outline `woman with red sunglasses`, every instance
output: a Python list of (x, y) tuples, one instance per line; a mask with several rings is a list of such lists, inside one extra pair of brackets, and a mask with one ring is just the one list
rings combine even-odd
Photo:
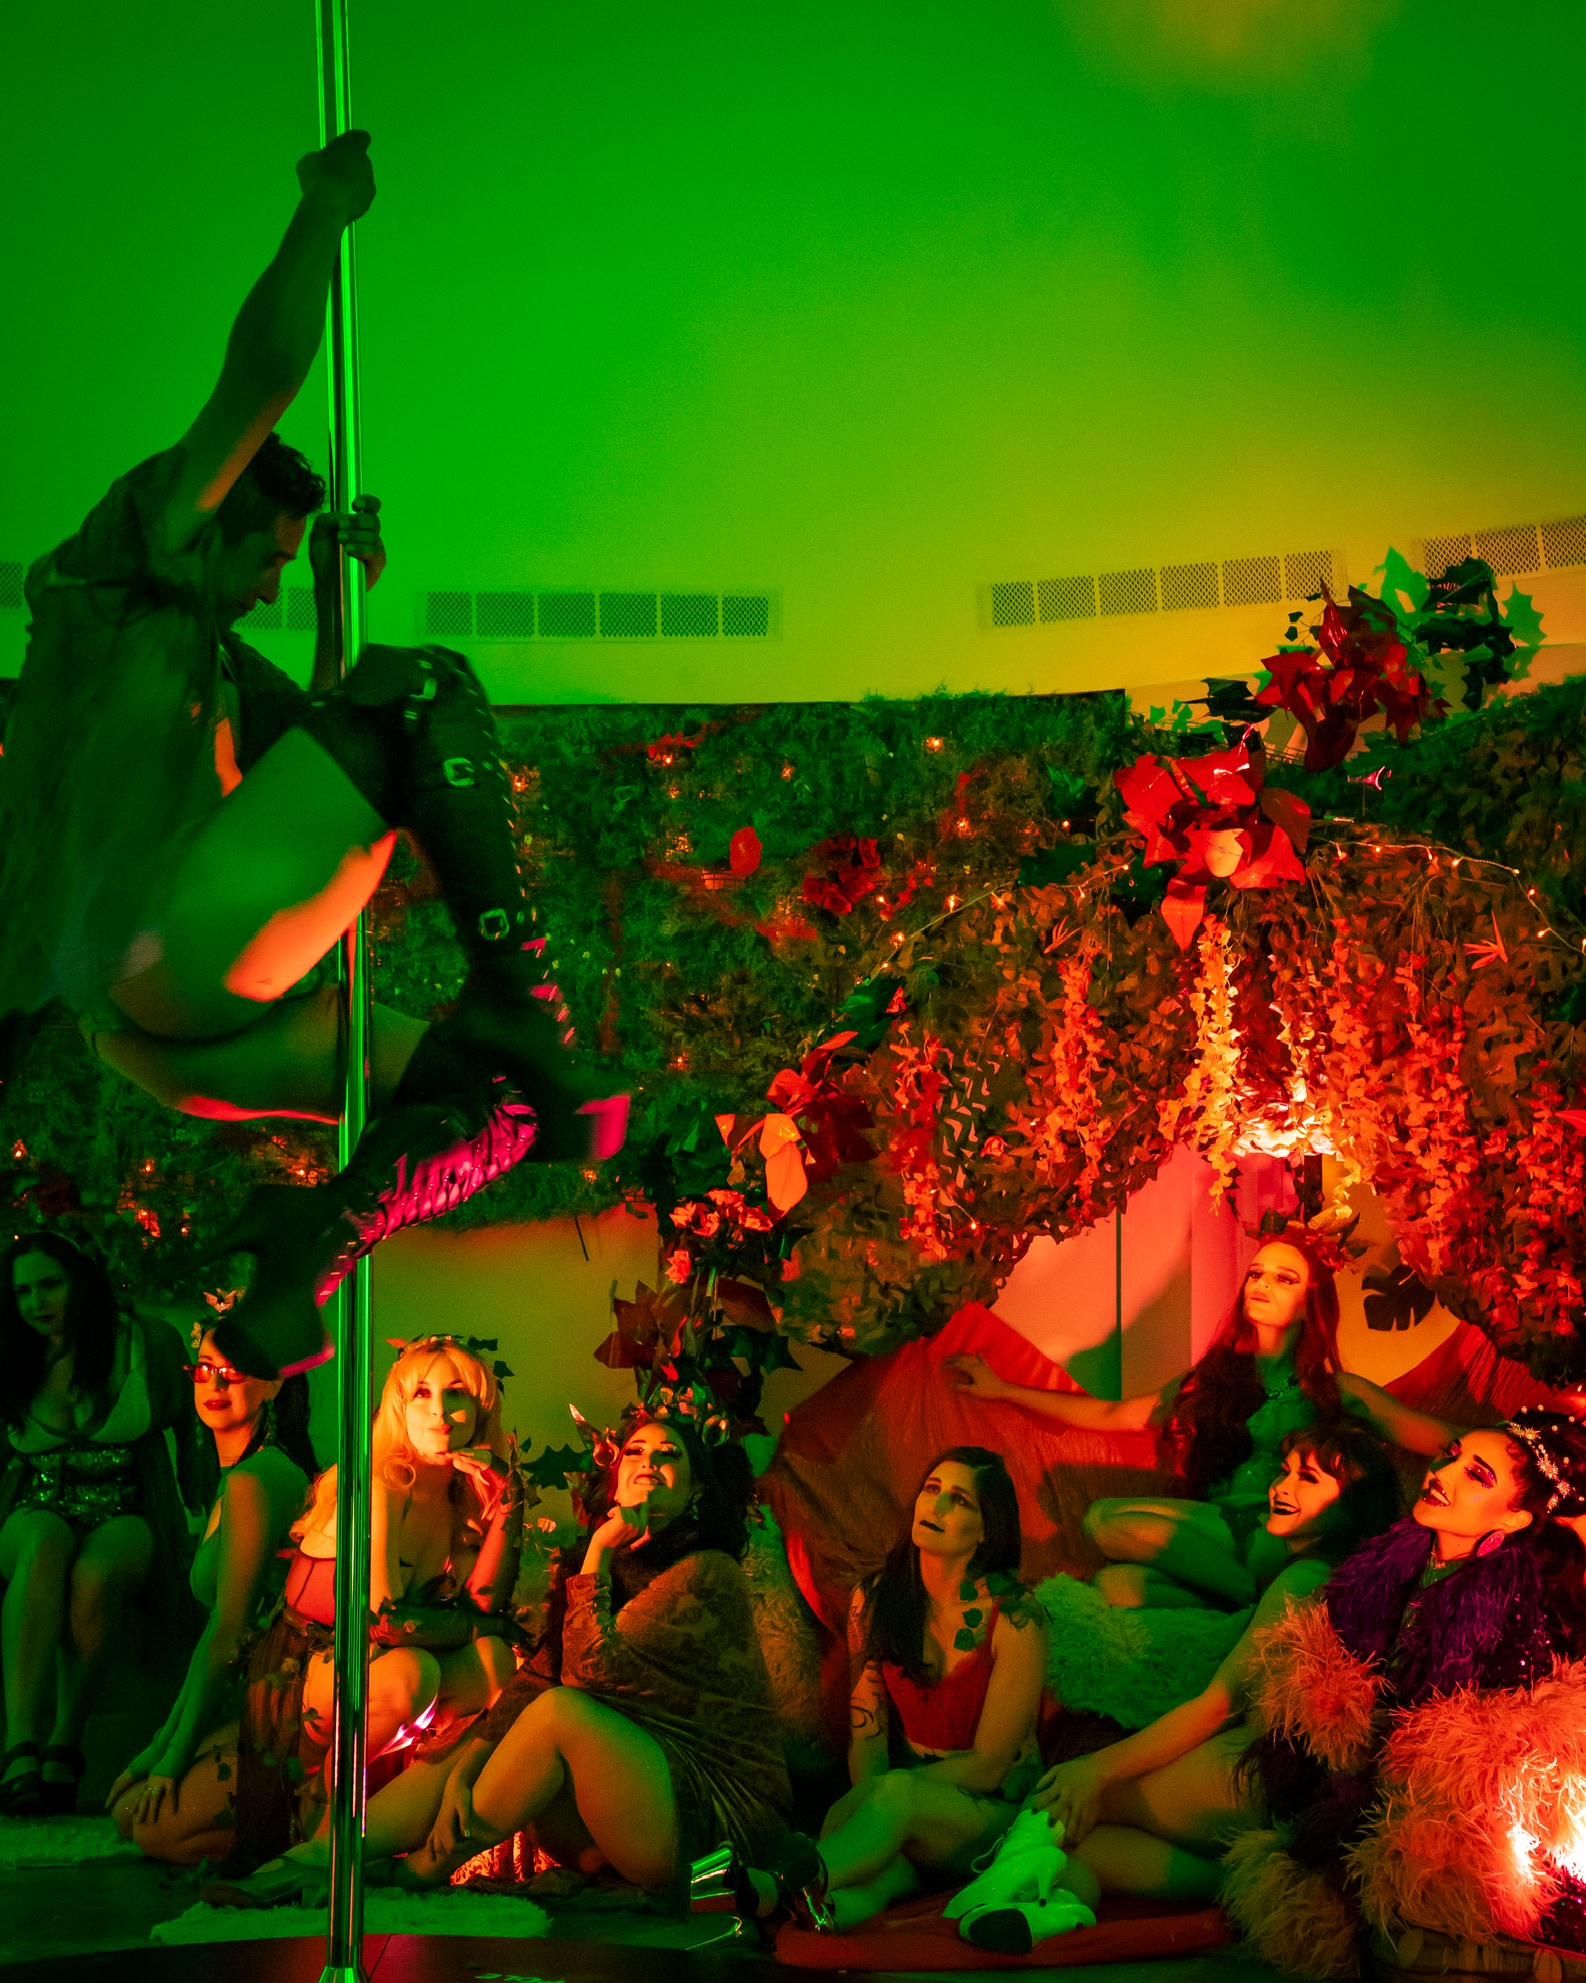
[(161, 1728), (123, 1770), (106, 1798), (121, 1834), (152, 1857), (185, 1866), (226, 1856), (233, 1839), (229, 1810), (236, 1782), (237, 1725), (245, 1676), (240, 1655), (254, 1627), (279, 1595), (290, 1553), (289, 1536), (318, 1468), (310, 1439), (307, 1378), (261, 1380), (226, 1365), (207, 1330), (199, 1337), (196, 1360), (187, 1366), (197, 1413), (212, 1435), (218, 1481), (189, 1578), (191, 1593), (209, 1614), (175, 1702)]

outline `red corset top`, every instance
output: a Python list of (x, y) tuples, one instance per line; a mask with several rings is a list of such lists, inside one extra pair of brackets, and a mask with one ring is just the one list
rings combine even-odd
[(922, 1684), (909, 1678), (898, 1665), (883, 1662), (881, 1672), (887, 1694), (909, 1743), (917, 1749), (946, 1752), (972, 1749), (993, 1666), (992, 1644), (1000, 1607), (993, 1603), (984, 1639), (977, 1648), (937, 1681)]

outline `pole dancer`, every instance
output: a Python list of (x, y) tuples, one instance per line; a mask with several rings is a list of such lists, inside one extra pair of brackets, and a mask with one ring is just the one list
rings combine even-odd
[[(346, 1040), (341, 993), (298, 991), (306, 972), (336, 948), (382, 875), (399, 827), (419, 841), (439, 881), (469, 968), (457, 1006), (434, 1026), (376, 1007), (368, 1039), (373, 1111), (336, 1175), (316, 1187), (258, 1191), (216, 1251), (248, 1256), (247, 1292), (219, 1325), (216, 1348), (236, 1368), (274, 1378), (330, 1355), (319, 1307), (355, 1260), (393, 1229), (449, 1209), (523, 1157), (592, 1161), (621, 1146), (627, 1101), (571, 1054), (567, 1015), (541, 967), (494, 720), (468, 661), (441, 648), (366, 647), (344, 681), (303, 692), (237, 636), (234, 623), (261, 600), (273, 600), (325, 490), (305, 460), (272, 433), (315, 359), (342, 233), (375, 199), (366, 133), (347, 130), (299, 163), (300, 200), (279, 249), (241, 307), (215, 389), (181, 440), (120, 477), (74, 535), (29, 570), (30, 639), (0, 776), (0, 1045), (57, 996), (77, 1013), (100, 1058), (174, 1107), (204, 1116), (341, 1118)], [(383, 560), (372, 499), (319, 520), (310, 553), (328, 592), (340, 543), (374, 571)]]
[[(326, 1955), (320, 1983), (363, 1983), (363, 1836), (365, 1823), (369, 1664), (368, 1604), (372, 1518), (372, 1438), (371, 1399), (372, 1287), (368, 1254), (362, 1254), (338, 1290), (338, 1537), (334, 1597), (334, 1709), (330, 1758), (330, 1881)], [(361, 481), (355, 233), (350, 226), (340, 240), (328, 298), (328, 356), (330, 500), (333, 513), (349, 512)], [(340, 978), (345, 996), (346, 1049), (337, 1159), (343, 1172), (351, 1164), (369, 1114), (371, 1007), (364, 922), (360, 912), (345, 935)], [(321, 148), (344, 138), (353, 128), (347, 0), (315, 0)], [(332, 619), (332, 671), (336, 684), (345, 684), (348, 653), (361, 653), (365, 635), (365, 570), (338, 548)]]

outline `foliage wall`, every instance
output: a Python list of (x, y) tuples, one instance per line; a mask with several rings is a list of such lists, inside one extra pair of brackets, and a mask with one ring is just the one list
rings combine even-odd
[[(659, 1288), (620, 1304), (609, 1359), (644, 1363), (706, 1324), (761, 1366), (786, 1336), (875, 1351), (993, 1289), (1031, 1233), (1076, 1231), (1150, 1176), (1176, 1137), (1226, 1165), (1236, 1147), (1332, 1147), (1385, 1193), (1407, 1263), (1457, 1307), (1552, 1374), (1571, 1366), (1582, 1270), (1583, 1165), (1576, 1125), (1586, 808), (1586, 685), (1505, 700), (1404, 746), (1380, 791), (1348, 765), (1317, 774), (1274, 763), (1268, 777), (1312, 807), (1302, 879), (1263, 886), (1211, 877), (1203, 917), (1182, 944), (1161, 908), (1167, 869), (1148, 865), (1113, 776), (1153, 751), (1185, 762), (1227, 745), (1232, 729), (1166, 734), (1130, 719), (1120, 697), (966, 697), (735, 709), (571, 708), (510, 716), (504, 728), (547, 947), (587, 1045), (623, 1072), (636, 1096), (629, 1148), (600, 1171), (526, 1165), (464, 1208), (459, 1223), (524, 1220), (643, 1202), (660, 1212)], [(320, 1175), (328, 1136), (310, 1125), (218, 1125), (171, 1116), (96, 1065), (65, 1021), (45, 1029), (2, 1099), (14, 1194), (48, 1215), (79, 1201), (106, 1224), (122, 1269), (171, 1290), (202, 1284), (198, 1247), (260, 1174)], [(412, 860), (381, 894), (373, 920), (379, 996), (418, 1014), (442, 1009), (461, 967), (424, 871)]]

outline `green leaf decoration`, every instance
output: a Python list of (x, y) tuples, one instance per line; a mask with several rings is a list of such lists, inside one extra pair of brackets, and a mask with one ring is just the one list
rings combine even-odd
[(977, 1645), (976, 1634), (970, 1629), (961, 1629), (955, 1635), (953, 1642), (955, 1649), (962, 1651), (973, 1651)]
[(960, 1584), (959, 1595), (960, 1602), (967, 1604), (973, 1604), (978, 1597), (979, 1585), (974, 1579), (967, 1579)]
[(976, 1607), (965, 1611), (963, 1615), (964, 1625), (972, 1631), (977, 1630), (984, 1621), (984, 1613)]
[(539, 1457), (526, 1463), (522, 1469), (525, 1480), (540, 1488), (555, 1488), (564, 1486), (567, 1474), (583, 1472), (591, 1463), (589, 1453), (582, 1447), (561, 1446), (553, 1448), (548, 1446)]
[(1092, 842), (1076, 842), (1039, 851), (1027, 857), (1021, 862), (1015, 881), (1016, 886), (1039, 886), (1065, 882), (1092, 862), (1097, 851)]

